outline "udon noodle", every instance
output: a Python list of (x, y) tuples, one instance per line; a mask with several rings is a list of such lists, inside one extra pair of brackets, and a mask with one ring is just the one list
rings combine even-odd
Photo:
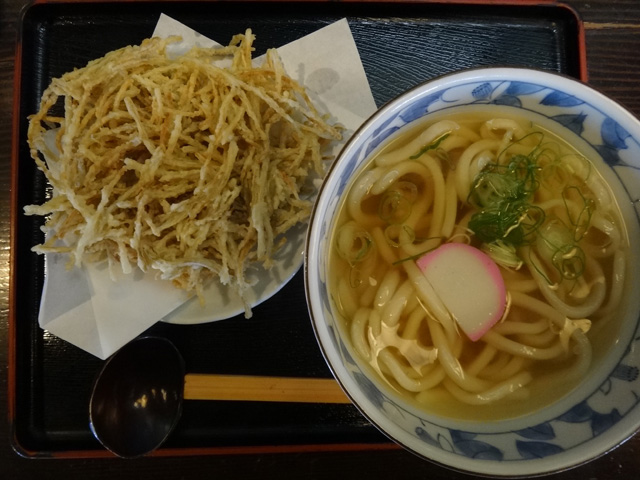
[[(519, 414), (572, 388), (592, 364), (594, 338), (612, 336), (602, 333), (616, 326), (616, 309), (623, 294), (628, 241), (618, 206), (608, 185), (590, 162), (564, 140), (525, 119), (489, 111), (444, 116), (404, 135), (370, 160), (351, 185), (334, 230), (330, 274), (334, 301), (357, 355), (397, 391), (436, 412), (458, 416), (461, 405), (473, 405), (475, 411), (500, 406), (500, 414)], [(416, 264), (416, 259), (450, 241), (467, 243), (485, 252), (499, 267), (506, 289), (507, 309), (500, 320), (476, 342), (469, 340)], [(465, 292), (459, 292), (459, 302), (465, 302)]]

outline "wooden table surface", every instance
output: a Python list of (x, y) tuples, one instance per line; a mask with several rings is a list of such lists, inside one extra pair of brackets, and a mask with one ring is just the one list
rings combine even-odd
[[(77, 478), (108, 479), (124, 479), (283, 478), (402, 478), (457, 479), (474, 478), (426, 462), (400, 449), (372, 451), (294, 453), (277, 453), (250, 455), (169, 458), (165, 457), (146, 458), (134, 460), (107, 459), (76, 459), (62, 460), (24, 459), (11, 449), (7, 421), (0, 421), (0, 479), (73, 479)], [(565, 0), (577, 11), (585, 26), (588, 82), (624, 105), (636, 115), (640, 115), (640, 0), (591, 0), (583, 1)], [(0, 9), (0, 415), (7, 419), (7, 377), (9, 282), (10, 188), (14, 53), (20, 11), (27, 2), (23, 0), (1, 0)], [(548, 477), (561, 480), (578, 479), (585, 480), (626, 479), (640, 478), (640, 435), (637, 435), (608, 454), (583, 466)]]

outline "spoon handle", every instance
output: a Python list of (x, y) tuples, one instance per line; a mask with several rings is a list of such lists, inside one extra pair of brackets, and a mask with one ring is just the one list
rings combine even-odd
[(245, 401), (281, 402), (322, 403), (352, 403), (334, 379), (248, 376), (201, 374), (185, 374), (184, 398), (190, 400), (222, 400)]

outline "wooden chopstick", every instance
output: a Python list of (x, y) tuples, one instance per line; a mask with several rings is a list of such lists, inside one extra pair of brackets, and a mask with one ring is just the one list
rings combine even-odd
[(352, 403), (334, 379), (277, 377), (203, 374), (185, 374), (184, 398), (190, 400), (222, 400), (245, 401), (276, 402), (327, 403)]

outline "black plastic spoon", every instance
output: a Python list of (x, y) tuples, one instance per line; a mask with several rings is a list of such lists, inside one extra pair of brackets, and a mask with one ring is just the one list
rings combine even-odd
[(332, 403), (351, 403), (334, 379), (185, 374), (185, 362), (177, 349), (168, 339), (157, 337), (141, 337), (127, 344), (107, 360), (95, 383), (90, 401), (90, 427), (94, 435), (108, 450), (121, 457), (138, 457), (150, 453), (164, 443), (177, 424), (182, 412), (182, 399)]

